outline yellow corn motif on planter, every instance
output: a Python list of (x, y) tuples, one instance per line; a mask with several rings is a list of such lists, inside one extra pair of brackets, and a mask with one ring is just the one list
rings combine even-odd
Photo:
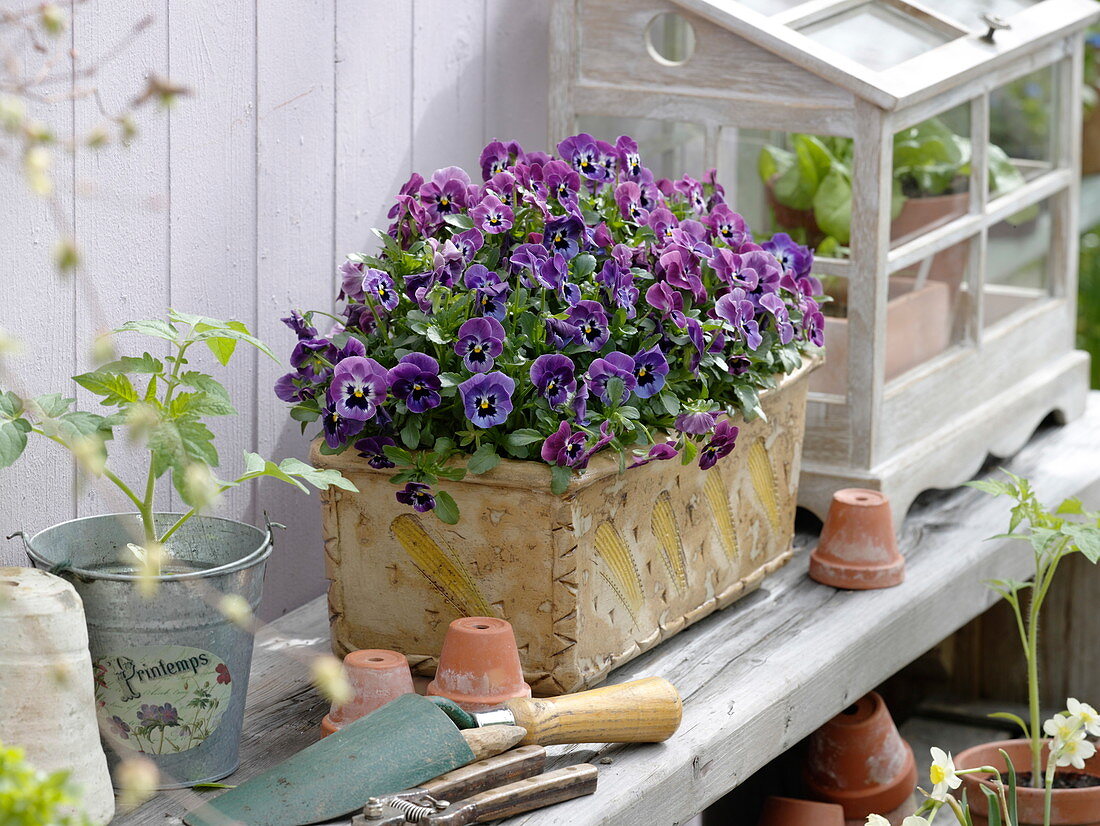
[(731, 562), (736, 562), (739, 555), (739, 549), (734, 520), (733, 509), (728, 490), (720, 474), (707, 472), (704, 484), (704, 490), (725, 554)]
[(773, 530), (777, 531), (781, 528), (779, 513), (779, 496), (774, 472), (762, 437), (758, 437), (750, 444), (748, 457), (749, 469), (752, 481), (757, 497), (764, 508)]
[(611, 522), (605, 521), (598, 526), (595, 537), (595, 549), (604, 564), (600, 571), (634, 618), (645, 600), (641, 580), (631, 552), (622, 537)]
[(678, 590), (685, 590), (688, 583), (687, 578), (686, 563), (683, 545), (668, 491), (663, 491), (657, 498), (651, 520), (651, 528), (661, 550), (669, 574)]
[(419, 518), (410, 514), (401, 514), (394, 519), (391, 525), (391, 531), (422, 575), (446, 600), (462, 616), (495, 616), (493, 609), (483, 597), (474, 581), (462, 566), (436, 543), (424, 528)]

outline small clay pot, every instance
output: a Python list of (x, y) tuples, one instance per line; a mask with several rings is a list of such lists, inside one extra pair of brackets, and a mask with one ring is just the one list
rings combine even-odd
[(810, 556), (810, 575), (814, 580), (834, 587), (855, 590), (877, 589), (895, 586), (904, 581), (905, 561), (897, 546), (889, 499), (879, 491), (853, 488), (836, 491), (821, 532), (819, 543)]
[(845, 822), (843, 808), (837, 804), (814, 801), (800, 800), (773, 796), (766, 800), (758, 826), (844, 826)]
[(511, 624), (502, 619), (485, 617), (468, 617), (455, 620), (450, 624), (443, 643), (435, 678), (428, 686), (427, 694), (450, 698), (468, 711), (483, 711), (497, 707), (512, 699), (531, 696), (531, 687), (524, 681), (514, 633)]
[[(1052, 797), (1051, 826), (1100, 826), (1100, 786), (1090, 788), (1054, 790)], [(1000, 750), (1007, 752), (1017, 772), (1029, 772), (1031, 767), (1030, 741), (1021, 739), (988, 743), (967, 749), (954, 757), (957, 769), (991, 766), (999, 770), (1007, 770), (1007, 764)], [(1035, 826), (1044, 823), (1045, 794), (1042, 789), (1017, 787), (1018, 818), (1020, 826)], [(963, 775), (963, 781), (975, 826), (987, 826), (988, 805), (979, 785), (995, 789), (993, 784), (974, 775)], [(1084, 773), (1100, 777), (1100, 753), (1086, 761)], [(1075, 772), (1079, 770), (1067, 768), (1058, 772)], [(1044, 747), (1044, 759), (1049, 752)]]
[(917, 769), (912, 749), (901, 737), (882, 699), (877, 693), (871, 692), (816, 731), (809, 739), (804, 775), (813, 798), (841, 805), (846, 819), (864, 819), (868, 814), (891, 812), (903, 805), (916, 789)]
[(363, 649), (348, 653), (343, 660), (345, 672), (353, 692), (352, 699), (339, 707), (334, 705), (321, 722), (322, 736), (328, 736), (347, 724), (362, 717), (401, 695), (414, 692), (414, 688), (410, 668), (405, 657), (398, 652), (382, 649)]

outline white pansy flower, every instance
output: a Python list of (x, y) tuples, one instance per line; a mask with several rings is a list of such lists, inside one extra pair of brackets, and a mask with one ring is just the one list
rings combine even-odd
[(933, 761), (930, 771), (930, 779), (934, 787), (930, 796), (933, 800), (944, 801), (950, 790), (958, 789), (963, 780), (957, 775), (955, 766), (951, 755), (937, 747), (932, 747), (930, 751)]
[[(1066, 767), (1071, 766), (1078, 770), (1083, 770), (1085, 766), (1085, 761), (1093, 756), (1096, 752), (1096, 747), (1092, 742), (1084, 739), (1082, 731), (1082, 737), (1059, 742), (1057, 739), (1051, 742), (1051, 746), (1056, 765), (1060, 767)], [(1055, 748), (1056, 743), (1059, 747)]]
[(1074, 698), (1068, 698), (1067, 707), (1071, 718), (1076, 720), (1081, 727), (1091, 736), (1100, 736), (1100, 715), (1095, 708)]

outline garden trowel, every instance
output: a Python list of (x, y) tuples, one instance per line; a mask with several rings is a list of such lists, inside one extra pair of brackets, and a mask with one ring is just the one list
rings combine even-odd
[(430, 699), (413, 694), (403, 695), (298, 753), (281, 764), (213, 800), (183, 818), (191, 826), (304, 826), (340, 817), (362, 809), (368, 798), (392, 795), (470, 763), (501, 752), (518, 743), (659, 742), (671, 736), (679, 726), (682, 710), (679, 695), (668, 681), (653, 677), (556, 698), (512, 700), (497, 710), (468, 715), (455, 707), (446, 712)]

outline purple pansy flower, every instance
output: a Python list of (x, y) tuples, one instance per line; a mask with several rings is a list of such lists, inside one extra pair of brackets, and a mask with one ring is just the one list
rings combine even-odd
[(637, 224), (645, 224), (649, 214), (648, 210), (641, 206), (641, 189), (638, 184), (632, 181), (626, 181), (619, 184), (615, 190), (615, 201), (624, 220)]
[(336, 410), (343, 418), (362, 421), (369, 420), (374, 416), (378, 406), (385, 399), (389, 384), (388, 371), (372, 358), (356, 356), (341, 361), (334, 370), (332, 382), (328, 390), (330, 401), (334, 402)]
[(418, 512), (426, 512), (436, 507), (436, 501), (427, 484), (415, 482), (410, 482), (400, 491), (396, 492), (395, 497), (398, 502), (411, 506)]
[(370, 466), (375, 469), (385, 469), (395, 467), (395, 463), (386, 456), (384, 450), (384, 446), (395, 446), (395, 439), (385, 436), (363, 438), (357, 441), (354, 446), (360, 457), (367, 459)]
[(755, 308), (744, 289), (736, 288), (718, 299), (715, 305), (715, 313), (717, 317), (729, 323), (739, 335), (749, 349), (755, 351), (761, 346), (762, 340), (758, 324), (755, 320)]
[(482, 231), (489, 234), (498, 234), (506, 232), (513, 227), (514, 214), (511, 208), (503, 203), (495, 193), (489, 192), (469, 213), (471, 218)]
[(609, 432), (609, 426), (606, 421), (601, 425), (599, 437), (587, 448), (588, 435), (583, 431), (573, 431), (569, 421), (562, 421), (558, 429), (544, 441), (540, 453), (543, 460), (549, 464), (581, 470), (586, 467), (592, 455), (613, 439), (614, 435)]
[(539, 394), (548, 401), (551, 407), (556, 407), (566, 402), (576, 392), (575, 365), (569, 357), (559, 354), (544, 354), (535, 359), (530, 368), (530, 377)]
[(337, 298), (346, 298), (357, 301), (362, 301), (364, 296), (362, 283), (364, 267), (362, 263), (346, 260), (337, 268), (341, 279), (341, 289)]
[(295, 403), (316, 397), (316, 385), (300, 373), (292, 372), (281, 376), (275, 383), (274, 390), (277, 397), (284, 402)]
[(501, 281), (497, 273), (488, 270), (483, 265), (475, 264), (468, 269), (464, 276), (464, 285), (475, 291), (475, 302), (483, 316), (491, 316), (499, 321), (504, 319), (506, 312), (506, 304), (512, 288), (507, 284)]
[(788, 310), (782, 299), (776, 293), (768, 293), (760, 297), (759, 302), (762, 307), (770, 312), (774, 318), (776, 329), (779, 335), (780, 344), (788, 344), (794, 338), (794, 328), (790, 321)]
[(737, 436), (739, 432), (739, 428), (730, 424), (728, 419), (724, 419), (718, 423), (710, 440), (700, 451), (699, 458), (699, 467), (705, 470), (709, 469), (728, 454), (734, 449)]
[(364, 272), (362, 279), (362, 293), (370, 297), (379, 305), (388, 310), (392, 310), (398, 305), (399, 295), (393, 281), (389, 275), (381, 270), (370, 268)]
[(337, 353), (334, 363), (337, 364), (347, 358), (357, 356), (366, 356), (366, 351), (364, 343), (353, 336), (349, 336), (344, 345)]
[(466, 417), (478, 428), (489, 428), (503, 423), (513, 409), (512, 398), (516, 383), (504, 373), (496, 371), (489, 373), (478, 373), (460, 384), (459, 388)]
[[(621, 404), (625, 402), (636, 388), (637, 384), (634, 359), (622, 352), (616, 351), (610, 353), (605, 357), (595, 359), (589, 367), (588, 374), (589, 384), (593, 393), (606, 404)], [(620, 379), (623, 387), (620, 398), (616, 399), (609, 398), (608, 389), (609, 382), (615, 378)]]
[(563, 140), (557, 145), (558, 154), (564, 159), (582, 176), (588, 180), (602, 182), (608, 180), (611, 176), (608, 169), (602, 161), (602, 154), (596, 140), (590, 135), (586, 133), (582, 133)]
[(292, 351), (290, 362), (291, 366), (295, 368), (306, 378), (313, 381), (323, 381), (330, 373), (337, 354), (336, 348), (326, 338), (300, 339)]
[(704, 222), (711, 231), (716, 239), (720, 239), (726, 243), (732, 248), (740, 246), (749, 236), (748, 229), (743, 217), (724, 204), (720, 204), (714, 208)]
[(576, 216), (571, 214), (551, 219), (546, 224), (543, 240), (543, 244), (551, 253), (561, 253), (567, 259), (571, 259), (576, 256), (580, 249), (579, 243), (585, 228), (583, 221)]
[(715, 411), (697, 410), (681, 413), (676, 419), (675, 426), (678, 431), (694, 435), (702, 435), (710, 432), (715, 426), (717, 419)]
[(644, 455), (639, 455), (627, 468), (631, 469), (643, 466), (653, 461), (668, 460), (674, 458), (680, 454), (673, 441), (669, 441), (653, 444)]
[(484, 243), (484, 237), (481, 231), (475, 228), (472, 228), (452, 236), (451, 240), (457, 250), (465, 261), (471, 260)]
[(607, 316), (605, 310), (598, 302), (591, 300), (582, 300), (569, 309), (568, 318), (570, 323), (577, 331), (579, 340), (593, 351), (598, 351), (607, 341), (610, 335)]
[(568, 164), (557, 159), (548, 163), (543, 169), (543, 183), (546, 188), (548, 196), (554, 198), (560, 205), (575, 205), (580, 192), (580, 175)]
[(436, 359), (424, 353), (415, 352), (405, 355), (397, 365), (389, 371), (389, 378), (392, 394), (405, 403), (411, 413), (421, 413), (440, 405), (440, 391), (439, 367)]
[(671, 317), (678, 327), (684, 327), (686, 319), (683, 313), (684, 299), (682, 294), (664, 282), (656, 282), (647, 289), (645, 296), (647, 303), (656, 310), (664, 317)]
[(568, 275), (568, 264), (565, 257), (560, 253), (554, 253), (547, 258), (537, 263), (535, 270), (535, 280), (542, 287), (559, 293), (563, 291)]
[(528, 243), (519, 246), (514, 249), (509, 259), (510, 267), (513, 273), (522, 274), (521, 279), (524, 285), (530, 287), (536, 284), (535, 276), (536, 272), (541, 265), (549, 256), (548, 250), (540, 244)]
[(647, 171), (642, 165), (637, 143), (627, 135), (619, 136), (616, 142), (616, 148), (620, 154), (622, 174), (631, 181), (638, 181), (643, 178)]
[(505, 334), (503, 326), (492, 316), (469, 319), (463, 323), (458, 332), (459, 337), (453, 348), (456, 353), (461, 356), (467, 369), (479, 373), (484, 373), (493, 367), (495, 357), (502, 353)]
[(580, 331), (569, 322), (551, 317), (545, 318), (547, 344), (560, 350), (580, 337)]
[(495, 175), (505, 170), (512, 162), (513, 156), (518, 160), (522, 155), (522, 149), (515, 143), (506, 144), (495, 140), (488, 144), (483, 150), (479, 159), (483, 180), (487, 181)]
[(289, 316), (280, 320), (294, 331), (298, 339), (304, 339), (315, 338), (318, 333), (317, 329), (306, 321), (302, 314), (297, 310), (292, 310)]
[(784, 271), (791, 274), (797, 278), (802, 278), (809, 275), (813, 262), (813, 255), (808, 248), (798, 244), (785, 233), (778, 233), (769, 240), (761, 244), (762, 248), (773, 255)]
[(334, 450), (343, 444), (351, 437), (359, 433), (363, 428), (365, 424), (363, 420), (348, 418), (341, 415), (337, 408), (336, 402), (329, 400), (322, 412), (321, 422), (327, 445)]
[(658, 344), (637, 354), (634, 358), (634, 367), (633, 372), (636, 382), (636, 386), (634, 391), (639, 398), (649, 398), (659, 392), (664, 387), (669, 368), (667, 361)]
[(451, 166), (434, 172), (430, 181), (422, 185), (419, 190), (421, 201), (433, 218), (440, 218), (444, 215), (456, 213), (466, 205), (467, 190), (471, 182), (466, 172), (460, 168)]

